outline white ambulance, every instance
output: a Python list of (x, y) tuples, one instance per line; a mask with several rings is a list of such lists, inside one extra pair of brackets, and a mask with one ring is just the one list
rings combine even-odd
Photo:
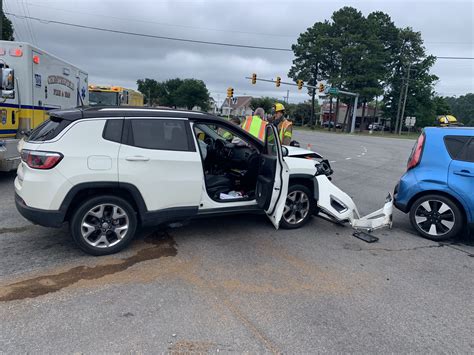
[(8, 171), (16, 169), (20, 161), (17, 145), (20, 139), (31, 130), (37, 127), (47, 119), (49, 110), (70, 108), (89, 104), (88, 84), (88, 74), (75, 66), (27, 43), (6, 41), (0, 41), (0, 171)]

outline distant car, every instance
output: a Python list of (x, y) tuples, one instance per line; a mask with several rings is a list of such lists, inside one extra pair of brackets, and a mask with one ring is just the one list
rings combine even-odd
[[(334, 126), (334, 122), (332, 121), (325, 121), (322, 123), (322, 127), (327, 128), (330, 126), (332, 129)], [(336, 128), (338, 129), (342, 128), (341, 124), (340, 123), (336, 123)]]
[(407, 171), (401, 178), (395, 189), (394, 203), (397, 208), (410, 215), (410, 221), (413, 227), (424, 237), (437, 241), (451, 238), (459, 234), (465, 226), (474, 227), (474, 128), (452, 128), (431, 127), (423, 130), (416, 143), (408, 160)]

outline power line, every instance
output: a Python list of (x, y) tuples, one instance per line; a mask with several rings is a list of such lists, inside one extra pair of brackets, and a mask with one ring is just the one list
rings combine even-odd
[(256, 32), (243, 31), (220, 29), (215, 28), (199, 27), (186, 25), (166, 23), (147, 20), (142, 20), (130, 18), (126, 18), (114, 16), (100, 14), (96, 14), (88, 12), (84, 12), (60, 8), (28, 3), (31, 6), (44, 8), (64, 12), (78, 14), (82, 14), (90, 16), (94, 16), (104, 18), (109, 18), (118, 20), (123, 21), (130, 21), (144, 23), (156, 24), (156, 25), (199, 30), (208, 31), (221, 32), (241, 34), (258, 35), (265, 36), (294, 38), (296, 35), (280, 35), (268, 33)]
[[(5, 14), (20, 18), (34, 20), (44, 24), (57, 24), (66, 26), (112, 33), (130, 35), (139, 37), (160, 39), (164, 40), (184, 42), (190, 43), (212, 45), (230, 47), (275, 51), (288, 52), (293, 52), (292, 49), (284, 48), (272, 47), (256, 46), (223, 42), (218, 42), (198, 40), (174, 37), (163, 36), (119, 30), (110, 29), (99, 27), (75, 24), (71, 23), (53, 20), (48, 20), (35, 17), (18, 15), (10, 12), (5, 12)], [(438, 59), (445, 59), (474, 60), (474, 57), (439, 56), (434, 56)]]
[(30, 18), (29, 17), (25, 8), (25, 6), (23, 0), (19, 0), (19, 5), (20, 9), (24, 9), (23, 10), (27, 31), (31, 39), (32, 43), (36, 45), (35, 40), (33, 35), (33, 31), (32, 31), (30, 22), (28, 18)]
[(6, 14), (20, 18), (33, 20), (38, 21), (41, 23), (47, 24), (51, 23), (56, 24), (79, 28), (96, 30), (98, 31), (115, 33), (119, 34), (123, 34), (142, 37), (159, 39), (192, 43), (222, 46), (255, 49), (278, 51), (292, 52), (291, 49), (272, 47), (254, 46), (240, 44), (236, 44), (221, 42), (217, 42), (197, 40), (173, 37), (155, 35), (110, 29), (98, 27), (82, 25), (76, 24), (53, 20), (48, 20), (35, 17), (28, 16), (24, 16), (8, 12), (4, 12)]

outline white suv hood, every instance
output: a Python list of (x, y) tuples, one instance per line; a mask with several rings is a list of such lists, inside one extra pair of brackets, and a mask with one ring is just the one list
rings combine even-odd
[(299, 156), (303, 157), (310, 156), (316, 158), (322, 158), (322, 156), (316, 152), (298, 147), (290, 146), (285, 145), (285, 146), (288, 150), (288, 156), (293, 157), (299, 157)]

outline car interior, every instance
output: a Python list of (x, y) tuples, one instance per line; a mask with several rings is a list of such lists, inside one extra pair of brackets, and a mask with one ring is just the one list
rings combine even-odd
[(231, 202), (249, 200), (255, 199), (255, 193), (259, 168), (260, 156), (259, 150), (254, 146), (226, 128), (210, 124), (199, 123), (194, 125), (194, 131), (197, 138), (202, 159), (206, 187), (209, 197), (218, 202)]

